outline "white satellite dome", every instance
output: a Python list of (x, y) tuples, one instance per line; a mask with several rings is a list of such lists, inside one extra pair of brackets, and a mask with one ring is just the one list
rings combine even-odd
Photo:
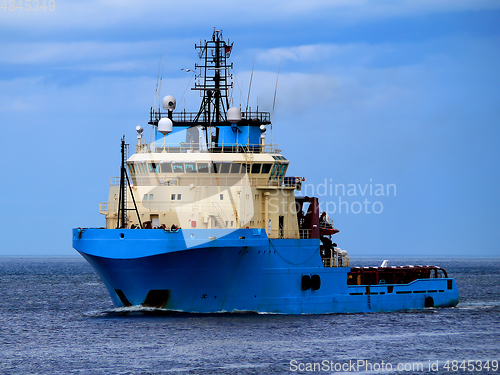
[(161, 118), (158, 123), (158, 131), (164, 135), (166, 135), (172, 132), (173, 128), (173, 122), (169, 118), (163, 117), (165, 118)]
[(173, 96), (169, 95), (168, 95), (164, 97), (162, 101), (162, 105), (165, 110), (173, 111), (175, 109), (176, 105), (176, 100)]
[(227, 121), (234, 123), (239, 122), (241, 119), (241, 112), (239, 108), (235, 107), (232, 107), (228, 109), (227, 114)]

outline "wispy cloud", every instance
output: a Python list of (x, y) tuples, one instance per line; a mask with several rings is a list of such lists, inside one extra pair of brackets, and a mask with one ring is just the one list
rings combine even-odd
[(291, 20), (295, 18), (298, 22), (313, 18), (318, 19), (327, 17), (333, 22), (352, 22), (399, 17), (426, 15), (435, 13), (500, 9), (500, 2), (496, 0), (408, 0), (390, 1), (368, 0), (313, 0), (309, 1), (295, 0), (278, 0), (270, 2), (266, 0), (257, 0), (250, 2), (238, 2), (223, 0), (215, 0), (208, 3), (202, 0), (167, 2), (159, 0), (144, 2), (131, 1), (99, 0), (80, 1), (76, 0), (59, 1), (55, 0), (55, 11), (21, 12), (1, 12), (2, 24), (1, 28), (22, 29), (28, 27), (44, 27), (43, 33), (52, 30), (98, 30), (123, 28), (124, 32), (133, 29), (175, 31), (174, 35), (193, 26), (222, 25), (233, 27), (240, 25), (260, 25), (281, 20)]
[(315, 44), (285, 47), (272, 48), (258, 52), (256, 56), (259, 62), (270, 64), (276, 64), (282, 61), (302, 62), (313, 63), (319, 61), (329, 61), (336, 56), (339, 56), (356, 53), (357, 54), (360, 49), (366, 50), (370, 46), (362, 45), (346, 44), (342, 45), (338, 44), (329, 44), (324, 43), (320, 44)]
[(113, 43), (107, 42), (90, 42), (35, 42), (13, 43), (6, 43), (2, 46), (3, 52), (0, 58), (0, 63), (9, 64), (24, 64), (35, 65), (56, 64), (56, 65), (86, 61), (91, 61), (93, 62), (111, 60), (117, 60), (133, 56), (148, 55), (154, 51), (158, 46), (151, 42), (126, 43), (124, 42)]

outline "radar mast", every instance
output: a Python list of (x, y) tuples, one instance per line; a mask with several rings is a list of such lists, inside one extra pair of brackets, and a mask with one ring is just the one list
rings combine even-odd
[(203, 98), (199, 111), (194, 121), (196, 122), (201, 121), (212, 124), (226, 121), (226, 112), (229, 107), (229, 89), (233, 88), (232, 77), (230, 71), (233, 67), (232, 63), (228, 65), (227, 58), (230, 56), (233, 44), (223, 40), (222, 30), (214, 30), (211, 40), (206, 40), (199, 45), (195, 45), (195, 49), (199, 49), (199, 56), (202, 61), (201, 65), (196, 64), (195, 67), (199, 71), (195, 85), (191, 90), (199, 90), (200, 94)]

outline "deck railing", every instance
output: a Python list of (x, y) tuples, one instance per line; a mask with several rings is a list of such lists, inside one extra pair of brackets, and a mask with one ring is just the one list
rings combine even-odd
[(349, 256), (347, 255), (341, 256), (343, 255), (333, 255), (329, 257), (322, 257), (323, 265), (325, 267), (349, 267)]
[(302, 239), (308, 239), (310, 238), (311, 230), (312, 229), (299, 229), (299, 238)]
[[(277, 179), (278, 180), (269, 179), (268, 175), (263, 175), (262, 177), (248, 178), (243, 175), (221, 174), (209, 174), (210, 177), (202, 177), (196, 174), (186, 174), (181, 177), (172, 177), (174, 178), (162, 177), (159, 175), (149, 174), (151, 175), (134, 175), (131, 179), (131, 183), (135, 186), (207, 186), (219, 186), (223, 187), (240, 186), (261, 187), (276, 186), (274, 187), (284, 186), (283, 178)], [(110, 186), (120, 186), (120, 177), (110, 177)]]
[[(210, 119), (208, 117), (206, 112), (202, 113), (198, 118), (199, 112), (194, 112), (179, 111), (171, 113), (173, 122), (183, 122), (192, 123), (192, 125), (196, 125), (195, 120), (198, 116), (197, 122), (207, 123)], [(252, 111), (245, 111), (241, 113), (242, 119), (253, 120), (257, 120), (263, 123), (270, 123), (270, 112)], [(168, 117), (168, 112), (162, 112), (152, 108), (150, 110), (150, 123), (157, 123), (161, 118)]]
[(299, 238), (302, 239), (306, 239), (310, 238), (310, 230), (299, 230), (299, 232), (298, 233), (296, 229), (290, 229), (285, 228), (281, 229), (274, 229), (270, 231), (272, 232), (268, 232), (269, 238), (276, 239), (295, 239)]
[(216, 146), (211, 146), (208, 150), (205, 144), (191, 143), (187, 143), (183, 142), (179, 143), (164, 143), (160, 140), (153, 143), (143, 143), (139, 145), (136, 145), (135, 152), (138, 153), (160, 153), (164, 152), (171, 153), (242, 153), (253, 154), (258, 153), (277, 154), (281, 153), (281, 150), (277, 144), (233, 144), (235, 143), (228, 144), (220, 143)]

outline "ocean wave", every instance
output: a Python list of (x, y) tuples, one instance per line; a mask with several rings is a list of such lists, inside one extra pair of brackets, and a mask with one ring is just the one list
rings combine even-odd
[(479, 301), (475, 302), (461, 302), (455, 307), (458, 309), (466, 310), (483, 309), (487, 309), (491, 308), (500, 307), (500, 301)]
[(137, 305), (137, 306), (122, 307), (103, 310), (97, 310), (84, 313), (84, 316), (89, 317), (106, 317), (129, 316), (177, 316), (200, 315), (207, 316), (211, 315), (215, 316), (226, 315), (276, 315), (273, 313), (263, 313), (252, 311), (235, 310), (231, 311), (223, 311), (210, 313), (192, 312), (186, 312), (178, 310), (174, 310)]

